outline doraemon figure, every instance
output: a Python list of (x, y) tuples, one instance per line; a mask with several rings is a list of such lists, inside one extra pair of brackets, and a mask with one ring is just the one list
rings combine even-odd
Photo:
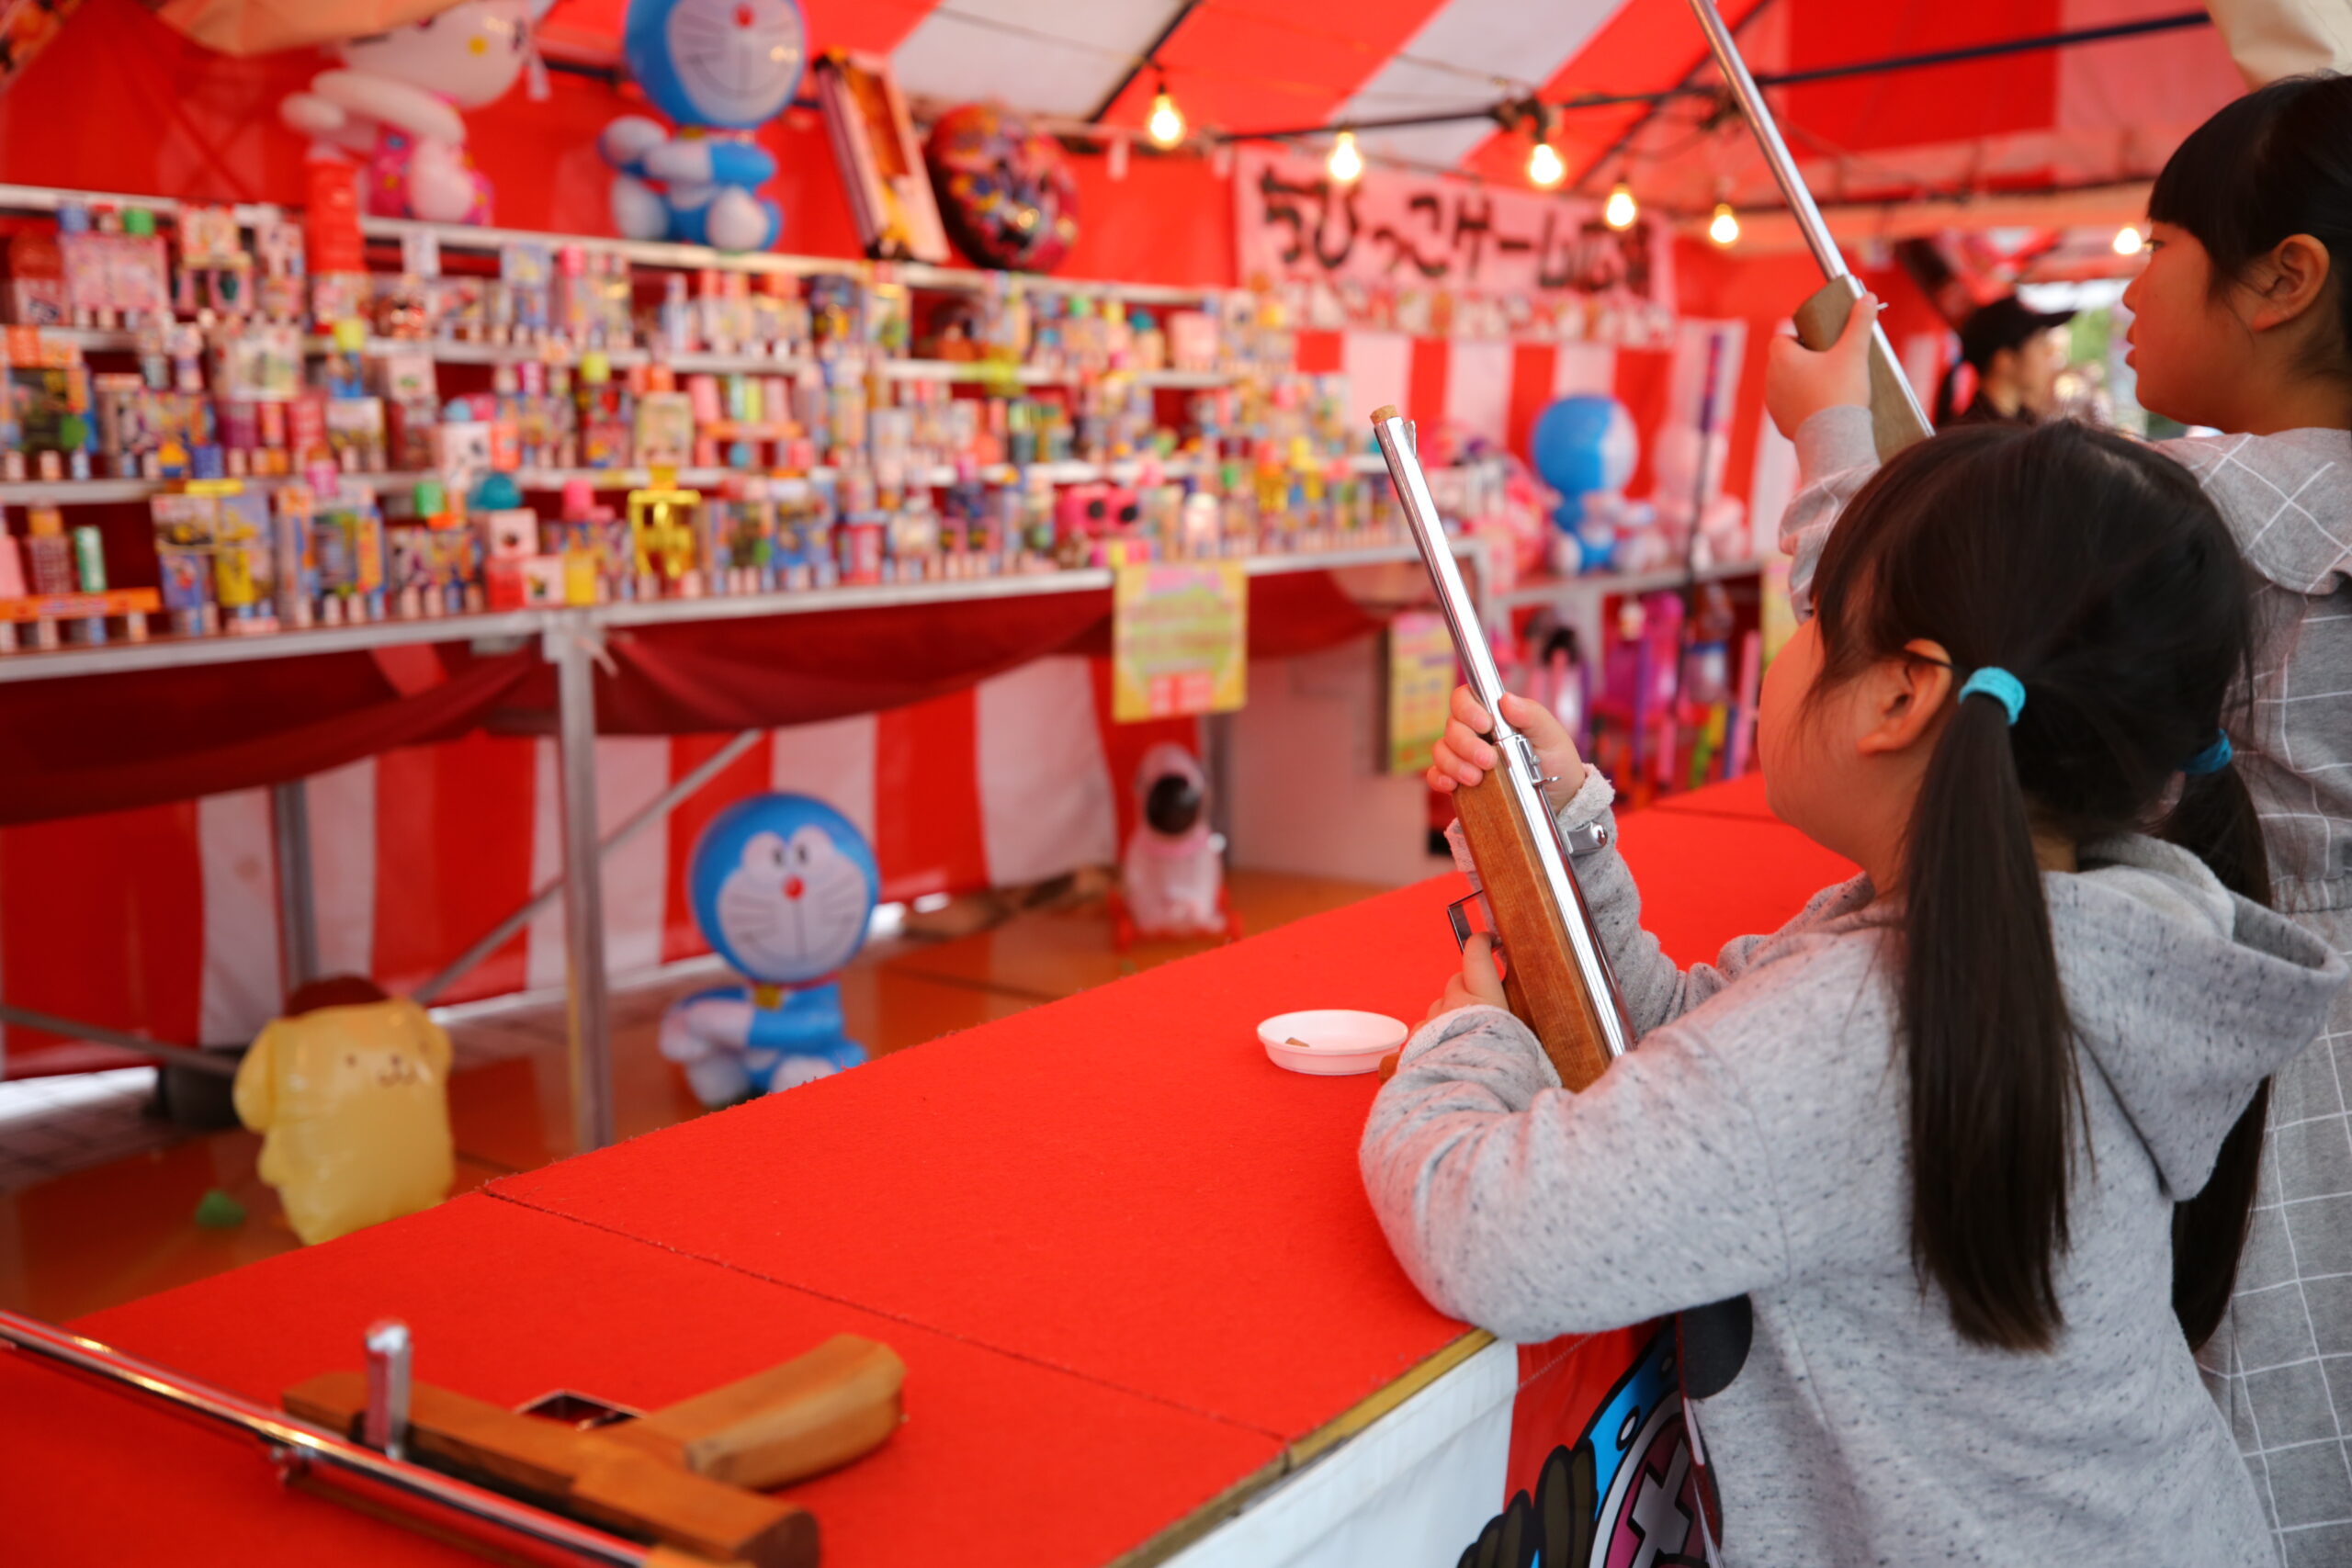
[(1126, 845), (1122, 866), (1123, 908), (1114, 920), (1114, 944), (1124, 950), (1136, 935), (1156, 938), (1240, 933), (1226, 905), (1223, 883), (1223, 838), (1211, 830), (1208, 811), (1208, 780), (1199, 761), (1183, 746), (1163, 741), (1150, 747), (1136, 774), (1136, 823)]
[(844, 1036), (837, 972), (861, 949), (879, 894), (878, 870), (869, 846), (849, 819), (825, 803), (797, 795), (767, 794), (741, 801), (712, 819), (696, 844), (688, 870), (689, 897), (699, 929), (716, 951), (750, 982), (700, 992), (673, 1003), (663, 1018), (660, 1044), (663, 1055), (681, 1064), (698, 1099), (712, 1108), (807, 1082), (865, 1061), (865, 1049)]
[(774, 158), (752, 141), (750, 132), (784, 111), (797, 92), (806, 58), (806, 29), (795, 0), (628, 0), (622, 42), (628, 71), (653, 104), (676, 123), (674, 133), (650, 118), (631, 115), (611, 122), (600, 138), (600, 152), (616, 170), (610, 201), (616, 228), (628, 238), (705, 243), (729, 251), (762, 250), (774, 243), (781, 223), (777, 207), (754, 194), (777, 171)]

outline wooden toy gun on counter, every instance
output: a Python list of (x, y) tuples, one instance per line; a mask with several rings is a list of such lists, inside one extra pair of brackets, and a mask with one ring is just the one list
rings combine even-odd
[[(1604, 950), (1569, 863), (1569, 850), (1544, 794), (1545, 780), (1532, 744), (1501, 716), (1502, 682), (1415, 451), (1411, 428), (1393, 406), (1383, 406), (1371, 417), (1398, 501), (1431, 579), (1468, 685), (1494, 723), (1489, 737), (1501, 761), (1476, 786), (1456, 788), (1453, 796), (1505, 968), (1504, 984), (1510, 1010), (1532, 1030), (1567, 1089), (1581, 1091), (1634, 1043), (1634, 1031)], [(1469, 932), (1459, 903), (1449, 910), (1458, 942), (1466, 942)]]
[(399, 1323), (380, 1323), (368, 1333), (366, 1369), (324, 1373), (285, 1392), (285, 1413), (28, 1317), (0, 1310), (0, 1345), (164, 1408), (261, 1441), (284, 1483), (492, 1559), (641, 1568), (817, 1568), (818, 1523), (806, 1510), (762, 1491), (836, 1468), (876, 1449), (900, 1424), (904, 1364), (887, 1345), (841, 1335), (796, 1359), (657, 1411), (642, 1414), (571, 1393), (552, 1394), (516, 1411), (411, 1380), (408, 1331)]
[[(1728, 88), (1749, 122), (1760, 150), (1826, 283), (1797, 309), (1794, 317), (1798, 338), (1810, 349), (1824, 351), (1836, 342), (1862, 290), (1848, 266), (1726, 26), (1712, 0), (1690, 1)], [(1894, 356), (1883, 325), (1873, 323), (1870, 353), (1871, 402), (1875, 446), (1882, 460), (1932, 434), (1932, 426)]]

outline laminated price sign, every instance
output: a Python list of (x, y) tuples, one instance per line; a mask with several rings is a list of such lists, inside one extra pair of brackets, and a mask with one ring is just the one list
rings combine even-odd
[(1451, 636), (1443, 617), (1433, 612), (1415, 611), (1398, 615), (1390, 622), (1387, 633), (1386, 771), (1393, 775), (1411, 775), (1428, 769), (1433, 759), (1433, 748), (1447, 725), (1451, 693), (1456, 681), (1456, 660)]
[(1240, 562), (1142, 563), (1119, 567), (1115, 576), (1113, 649), (1114, 716), (1120, 723), (1238, 709), (1245, 702), (1247, 657), (1247, 580)]

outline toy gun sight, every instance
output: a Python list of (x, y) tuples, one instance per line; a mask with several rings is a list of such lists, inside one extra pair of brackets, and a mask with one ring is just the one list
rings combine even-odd
[[(1566, 1088), (1583, 1089), (1634, 1043), (1634, 1032), (1599, 935), (1575, 879), (1533, 746), (1501, 716), (1502, 682), (1416, 455), (1411, 431), (1392, 405), (1373, 413), (1375, 434), (1404, 513), (1435, 588), (1469, 686), (1490, 716), (1500, 763), (1476, 786), (1456, 789), (1454, 798), (1495, 933), (1507, 960), (1505, 986), (1511, 1010), (1534, 1032)], [(1455, 914), (1457, 938), (1468, 935)]]

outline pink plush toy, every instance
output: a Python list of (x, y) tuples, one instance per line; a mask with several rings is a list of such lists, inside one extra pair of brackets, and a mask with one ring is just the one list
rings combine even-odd
[(466, 151), (466, 128), (458, 110), (481, 107), (503, 96), (528, 68), (534, 73), (533, 96), (545, 96), (532, 43), (533, 28), (554, 0), (462, 0), (430, 17), (390, 31), (354, 38), (333, 46), (344, 68), (322, 72), (306, 91), (289, 96), (281, 105), (281, 117), (291, 129), (365, 163), (365, 205), (372, 215), (485, 224), (492, 217), (491, 186)]

